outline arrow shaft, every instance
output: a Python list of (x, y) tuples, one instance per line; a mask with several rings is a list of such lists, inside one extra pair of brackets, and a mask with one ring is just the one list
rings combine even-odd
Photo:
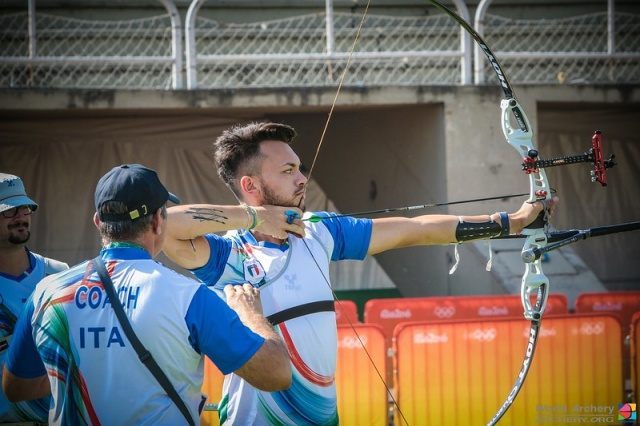
[[(444, 206), (468, 203), (511, 198), (522, 196), (528, 196), (530, 193), (522, 193), (520, 194), (504, 195), (456, 201), (427, 204), (400, 207), (366, 211), (345, 214), (341, 214), (330, 216), (331, 218), (353, 216), (359, 216), (377, 214), (422, 209), (427, 208)], [(301, 219), (303, 220), (316, 222), (330, 217), (321, 217), (313, 215), (312, 217)]]

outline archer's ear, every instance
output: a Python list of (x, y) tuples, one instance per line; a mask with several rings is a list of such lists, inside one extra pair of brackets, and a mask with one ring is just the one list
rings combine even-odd
[(240, 180), (240, 188), (242, 192), (249, 195), (256, 196), (260, 194), (260, 190), (259, 183), (257, 180), (250, 176), (244, 175)]
[(98, 212), (94, 213), (94, 217), (93, 220), (96, 227), (97, 228), (99, 228), (99, 222), (100, 224), (99, 218), (97, 213)]

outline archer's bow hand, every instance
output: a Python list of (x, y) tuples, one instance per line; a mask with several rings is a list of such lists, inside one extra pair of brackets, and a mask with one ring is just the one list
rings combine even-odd
[[(254, 229), (259, 232), (281, 239), (287, 239), (289, 232), (297, 237), (303, 237), (305, 234), (305, 223), (299, 219), (303, 213), (300, 209), (293, 207), (286, 207), (267, 205), (254, 207), (257, 215), (257, 223)], [(291, 211), (295, 213), (297, 218), (293, 220), (290, 220)]]
[(531, 202), (527, 201), (523, 203), (520, 209), (515, 213), (509, 215), (510, 226), (512, 234), (520, 234), (524, 228), (535, 222), (538, 218), (542, 218), (543, 223), (547, 222), (553, 215), (556, 207), (559, 201), (559, 197), (554, 197), (547, 200)]

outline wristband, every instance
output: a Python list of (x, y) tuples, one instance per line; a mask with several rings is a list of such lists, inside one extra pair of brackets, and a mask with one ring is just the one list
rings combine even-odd
[(251, 230), (255, 228), (256, 227), (258, 223), (257, 214), (254, 208), (248, 205), (244, 205), (246, 211), (248, 216), (249, 222), (247, 225), (247, 229)]
[(500, 236), (506, 236), (510, 235), (510, 226), (508, 214), (507, 212), (498, 212), (500, 218), (501, 228), (501, 232)]

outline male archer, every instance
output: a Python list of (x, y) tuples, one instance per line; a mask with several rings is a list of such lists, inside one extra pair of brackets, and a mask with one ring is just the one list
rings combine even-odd
[[(510, 214), (503, 212), (474, 216), (425, 215), (412, 218), (396, 217), (361, 219), (322, 212), (314, 213), (324, 219), (316, 223), (304, 222), (299, 218), (291, 220), (283, 214), (282, 222), (292, 222), (280, 232), (264, 233), (250, 227), (221, 236), (214, 234), (215, 220), (207, 220), (196, 212), (213, 208), (205, 204), (168, 208), (169, 220), (164, 251), (176, 263), (191, 270), (197, 277), (224, 297), (221, 291), (226, 284), (251, 283), (260, 290), (264, 313), (287, 343), (293, 370), (293, 384), (288, 390), (274, 392), (259, 391), (234, 374), (226, 375), (220, 409), (222, 425), (298, 425), (302, 424), (335, 425), (339, 423), (335, 383), (337, 336), (333, 297), (328, 279), (330, 260), (359, 259), (388, 250), (412, 246), (449, 244), (520, 232), (537, 218), (544, 207), (543, 202), (523, 203), (517, 212)], [(248, 210), (258, 206), (269, 205), (289, 207), (296, 214), (304, 212), (307, 179), (301, 171), (301, 162), (290, 145), (297, 133), (291, 126), (275, 123), (253, 123), (228, 129), (214, 142), (214, 157), (219, 176)], [(547, 208), (552, 211), (558, 199), (548, 201)]]

